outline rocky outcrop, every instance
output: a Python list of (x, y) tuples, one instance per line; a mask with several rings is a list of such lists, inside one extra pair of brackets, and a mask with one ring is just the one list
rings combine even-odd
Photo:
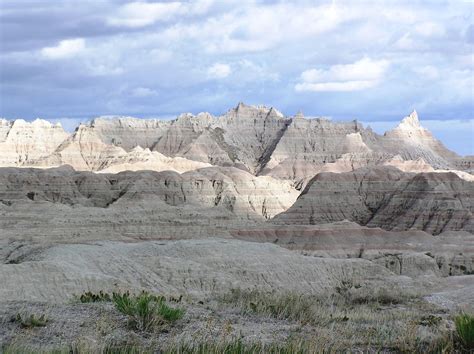
[(416, 111), (413, 111), (409, 116), (405, 117), (399, 125), (392, 130), (385, 133), (384, 137), (381, 141), (383, 147), (390, 152), (396, 153), (406, 160), (416, 160), (421, 158), (435, 168), (447, 168), (453, 165), (454, 160), (459, 156), (446, 148), (441, 142), (434, 138), (430, 132), (421, 126)]
[(453, 162), (456, 169), (457, 169), (473, 174), (474, 172), (474, 156), (470, 155), (469, 156), (459, 157), (455, 158)]
[(109, 116), (103, 116), (92, 120), (89, 125), (100, 140), (106, 144), (120, 147), (127, 151), (129, 151), (138, 146), (145, 149), (147, 148), (151, 149), (163, 136), (170, 126), (171, 122), (157, 119), (140, 119), (131, 117)]
[(28, 165), (36, 167), (41, 167), (45, 168), (52, 167), (56, 167), (64, 165), (69, 165), (78, 170), (83, 170), (96, 171), (105, 167), (111, 159), (126, 155), (126, 151), (122, 148), (104, 143), (96, 133), (92, 126), (81, 124), (72, 135), (65, 140), (51, 155), (33, 161)]
[(154, 149), (168, 156), (182, 156), (190, 159), (222, 165), (234, 165), (256, 174), (267, 161), (289, 122), (282, 114), (273, 108), (248, 106), (242, 103), (222, 116), (215, 118), (205, 112), (195, 116), (189, 114), (181, 115), (171, 124), (170, 128), (161, 140), (155, 145)]
[[(161, 162), (143, 162), (154, 159), (163, 160), (162, 155), (150, 155), (147, 149), (170, 158), (182, 158), (198, 162), (194, 166), (202, 168), (202, 163), (221, 166), (233, 166), (256, 175), (266, 175), (281, 179), (291, 180), (296, 187), (302, 189), (315, 174), (322, 172), (348, 172), (361, 167), (388, 164), (411, 172), (449, 170), (464, 170), (458, 175), (466, 179), (471, 179), (469, 158), (461, 158), (447, 149), (426, 130), (421, 126), (415, 111), (404, 119), (397, 128), (381, 136), (357, 122), (334, 122), (324, 118), (306, 119), (301, 113), (294, 117), (286, 117), (274, 108), (262, 106), (251, 106), (242, 103), (221, 116), (215, 117), (208, 113), (184, 114), (171, 121), (150, 120), (127, 117), (99, 117), (86, 124), (81, 124), (72, 135), (68, 136), (59, 126), (54, 126), (44, 121), (29, 123), (19, 120), (15, 122), (0, 121), (0, 166), (50, 167), (68, 164), (79, 170), (100, 171), (106, 169), (110, 171), (149, 169), (161, 171), (164, 166)], [(170, 170), (183, 171), (189, 168), (174, 168), (170, 162)], [(185, 163), (191, 167), (192, 163)]]
[[(340, 123), (334, 123), (329, 120), (323, 118), (311, 119), (305, 119), (301, 116), (297, 116), (290, 124), (274, 150), (269, 161), (262, 172), (270, 175), (295, 179), (301, 179), (318, 170), (324, 165), (330, 163), (335, 163), (346, 153), (368, 152), (371, 150), (363, 143), (360, 133), (361, 125), (356, 122)], [(350, 150), (353, 146), (357, 149), (354, 151)]]
[(422, 231), (411, 230), (407, 231), (389, 231), (373, 227), (364, 227), (350, 221), (342, 221), (328, 224), (312, 225), (280, 225), (276, 226), (269, 223), (254, 227), (242, 227), (237, 230), (232, 230), (231, 235), (236, 238), (248, 241), (273, 243), (309, 256), (342, 259), (353, 258), (369, 260), (388, 269), (395, 274), (415, 277), (432, 275), (438, 277), (454, 276), (473, 274), (474, 270), (474, 235), (466, 232), (448, 232), (435, 236)]
[(459, 177), (467, 181), (474, 181), (474, 175), (462, 170), (446, 169), (435, 169), (429, 164), (424, 161), (423, 158), (419, 158), (416, 160), (404, 160), (400, 155), (396, 155), (391, 159), (383, 163), (384, 166), (393, 166), (404, 172), (420, 173), (421, 172), (429, 172), (444, 173), (448, 172), (455, 173)]
[(99, 172), (102, 173), (116, 173), (124, 171), (137, 171), (141, 170), (164, 171), (172, 171), (180, 173), (211, 166), (210, 164), (180, 157), (168, 157), (156, 151), (151, 151), (148, 149), (142, 149), (139, 145), (125, 155), (121, 155), (107, 160)]
[[(5, 168), (0, 170), (0, 204), (4, 209), (2, 229), (11, 223), (7, 216), (13, 215), (17, 207), (21, 210), (23, 205), (30, 205), (32, 212), (36, 205), (46, 208), (55, 207), (43, 203), (63, 204), (72, 207), (84, 207), (113, 208), (117, 210), (126, 210), (132, 206), (138, 210), (142, 204), (144, 208), (155, 208), (155, 218), (160, 219), (159, 211), (163, 208), (163, 220), (171, 217), (166, 214), (175, 208), (177, 213), (179, 209), (192, 213), (208, 213), (206, 219), (221, 217), (256, 220), (268, 219), (290, 207), (299, 194), (288, 182), (276, 180), (268, 176), (257, 177), (233, 167), (209, 167), (180, 174), (170, 171), (160, 172), (144, 171), (135, 173), (129, 171), (116, 174), (97, 174), (85, 172), (76, 172), (72, 168), (63, 167), (49, 170)], [(175, 214), (170, 221), (180, 218)]]
[(294, 205), (288, 210), (275, 218), (275, 222), (285, 224), (313, 224), (333, 222), (347, 219), (371, 227), (379, 227), (389, 230), (424, 230), (435, 235), (447, 230), (462, 230), (474, 232), (474, 223), (472, 215), (474, 208), (474, 183), (462, 179), (453, 173), (422, 173), (416, 174), (404, 173), (397, 169), (389, 167), (377, 167), (360, 169), (353, 172), (336, 174), (332, 173), (320, 173), (310, 181)]
[(273, 108), (267, 108), (263, 106), (254, 107), (245, 105), (241, 102), (237, 107), (218, 119), (217, 126), (223, 130), (223, 139), (227, 145), (232, 146), (235, 152), (236, 159), (242, 163), (251, 173), (256, 174), (265, 166), (270, 159), (285, 133), (291, 120), (285, 118), (282, 113)]
[(0, 119), (0, 166), (14, 166), (30, 164), (33, 160), (48, 156), (54, 152), (55, 150), (68, 136), (59, 123), (53, 124), (47, 121), (39, 119), (32, 122), (27, 122), (20, 119), (12, 122)]

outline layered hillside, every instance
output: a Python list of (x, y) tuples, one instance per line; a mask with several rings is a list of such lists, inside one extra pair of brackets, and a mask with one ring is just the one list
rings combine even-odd
[(0, 118), (0, 166), (14, 166), (29, 165), (33, 160), (46, 157), (55, 152), (59, 145), (68, 138), (68, 133), (65, 132), (60, 124), (53, 124), (47, 121), (39, 119), (32, 122), (27, 122), (23, 120), (8, 121)]
[(0, 120), (0, 166), (40, 167), (45, 168), (69, 164), (77, 170), (112, 172), (147, 169), (158, 171), (171, 170), (182, 172), (210, 165), (232, 166), (256, 175), (268, 175), (280, 179), (291, 180), (297, 188), (303, 188), (314, 175), (320, 172), (348, 172), (360, 167), (390, 164), (410, 171), (410, 166), (431, 170), (458, 170), (473, 171), (469, 157), (461, 158), (446, 148), (420, 125), (416, 111), (403, 119), (399, 126), (383, 135), (379, 135), (357, 122), (334, 122), (325, 118), (307, 119), (301, 113), (294, 117), (287, 117), (274, 108), (262, 106), (251, 106), (241, 103), (221, 116), (215, 117), (208, 113), (193, 114), (185, 113), (170, 121), (150, 120), (127, 117), (101, 117), (80, 125), (69, 135), (59, 126), (40, 120), (30, 123), (20, 120), (12, 122)]
[(290, 182), (277, 180), (267, 176), (256, 177), (244, 171), (231, 167), (209, 167), (180, 174), (170, 171), (159, 172), (149, 171), (134, 172), (130, 171), (113, 174), (74, 171), (71, 167), (65, 166), (53, 169), (0, 168), (0, 229), (5, 240), (18, 235), (25, 237), (63, 239), (86, 238), (161, 237), (191, 237), (223, 235), (233, 226), (264, 221), (289, 208), (295, 201), (299, 193), (292, 187)]
[(405, 117), (399, 125), (392, 130), (385, 133), (384, 137), (381, 141), (383, 148), (392, 153), (396, 153), (406, 160), (415, 160), (421, 158), (436, 168), (446, 168), (455, 165), (455, 161), (458, 156), (453, 152), (447, 149), (440, 141), (436, 140), (430, 132), (421, 126), (416, 111), (413, 111), (409, 116)]
[(290, 209), (274, 218), (274, 223), (292, 225), (317, 224), (348, 220), (370, 227), (378, 227), (388, 230), (423, 230), (435, 235), (447, 230), (462, 230), (474, 233), (474, 182), (467, 181), (450, 172), (442, 173), (405, 173), (395, 168), (387, 167), (363, 168), (349, 173), (320, 173), (311, 180), (301, 194), (296, 202)]

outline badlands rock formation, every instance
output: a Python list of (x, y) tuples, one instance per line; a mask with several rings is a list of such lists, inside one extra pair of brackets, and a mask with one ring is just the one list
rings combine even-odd
[[(336, 303), (317, 303), (328, 322), (317, 322), (328, 329), (329, 340), (344, 335), (355, 340), (347, 347), (396, 349), (390, 342), (373, 347), (372, 337), (358, 340), (353, 331), (361, 332), (360, 318), (364, 318), (364, 328), (379, 328), (383, 339), (396, 326), (403, 330), (392, 337), (405, 349), (404, 331), (427, 333), (425, 322), (433, 318), (442, 322), (431, 330), (453, 332), (447, 325), (451, 313), (474, 309), (474, 180), (471, 157), (460, 157), (448, 150), (420, 125), (415, 112), (404, 119), (398, 127), (382, 136), (356, 122), (335, 122), (322, 118), (286, 117), (274, 108), (239, 105), (221, 116), (183, 114), (171, 121), (145, 120), (128, 117), (102, 117), (80, 125), (69, 135), (59, 126), (40, 120), (32, 122), (0, 120), (0, 302), (0, 343), (17, 343), (27, 336), (35, 349), (39, 338), (48, 343), (70, 343), (81, 333), (104, 343), (103, 326), (146, 343), (151, 336), (127, 329), (123, 315), (115, 312), (114, 321), (104, 326), (104, 313), (116, 310), (112, 304), (72, 304), (73, 296), (89, 291), (147, 291), (180, 299), (187, 315), (169, 332), (159, 334), (158, 340), (187, 332), (193, 339), (197, 328), (209, 327), (211, 316), (221, 316), (212, 306), (219, 306), (220, 297), (234, 289), (252, 289), (275, 295), (302, 294), (334, 301), (344, 299), (333, 318)], [(270, 327), (262, 327), (258, 313), (239, 315), (227, 304), (220, 322), (242, 338), (241, 327), (246, 327), (246, 340), (270, 332), (273, 339), (275, 323), (284, 323), (284, 336), (323, 332), (288, 319), (265, 317)], [(16, 316), (20, 309), (54, 309), (47, 326), (38, 331), (22, 329)], [(422, 310), (415, 321), (403, 314), (413, 312), (414, 306)], [(336, 332), (333, 326), (347, 326), (348, 331)], [(62, 342), (66, 326), (71, 340)]]
[(299, 188), (304, 187), (305, 183), (316, 174), (323, 171), (341, 172), (350, 171), (360, 167), (388, 163), (396, 157), (405, 161), (425, 161), (427, 168), (472, 171), (472, 166), (469, 157), (461, 158), (446, 148), (420, 125), (416, 111), (404, 119), (398, 127), (382, 136), (356, 122), (333, 122), (325, 118), (307, 119), (300, 114), (293, 117), (286, 117), (275, 109), (262, 106), (249, 106), (242, 103), (218, 118), (206, 113), (195, 115), (186, 112), (173, 121), (145, 120), (128, 117), (115, 117), (97, 118), (86, 124), (82, 124), (69, 136), (58, 126), (39, 120), (29, 123), (19, 120), (14, 122), (0, 121), (0, 166), (37, 167), (52, 167), (68, 164), (77, 170), (117, 172), (126, 169), (136, 170), (143, 169), (184, 171), (204, 166), (183, 160), (164, 160), (163, 156), (150, 154), (150, 151), (159, 153), (169, 158), (181, 157), (196, 162), (222, 166), (234, 166), (256, 175), (268, 175), (282, 179), (289, 179)]
[(13, 121), (8, 121), (0, 118), (0, 166), (14, 166), (29, 165), (33, 160), (48, 156), (54, 152), (58, 147), (68, 136), (59, 123), (54, 125), (46, 121), (39, 119), (32, 122), (27, 122), (20, 119)]
[(30, 169), (6, 168), (0, 169), (0, 226), (3, 242), (8, 239), (63, 240), (71, 240), (141, 238), (164, 238), (214, 236), (226, 236), (230, 228), (243, 223), (250, 224), (268, 219), (289, 208), (294, 202), (299, 194), (288, 181), (282, 181), (266, 176), (256, 177), (244, 171), (231, 167), (209, 167), (180, 174), (170, 171), (159, 172), (149, 171), (134, 172), (128, 171), (115, 174), (97, 174), (89, 172), (78, 172), (67, 166), (53, 169)]
[[(414, 111), (409, 116), (405, 117), (399, 125), (394, 129), (384, 134), (383, 146), (390, 151), (394, 151), (398, 150), (400, 155), (407, 160), (415, 160), (421, 157), (435, 168), (445, 168), (450, 165), (454, 165), (454, 161), (458, 156), (446, 148), (440, 141), (436, 140), (430, 132), (421, 126), (416, 111)], [(451, 160), (451, 163), (446, 164)]]
[(435, 235), (447, 230), (463, 230), (474, 233), (474, 183), (465, 180), (450, 172), (444, 173), (404, 173), (394, 167), (377, 167), (373, 168), (363, 168), (350, 172), (337, 174), (333, 173), (319, 173), (308, 184), (292, 207), (275, 218), (275, 222), (285, 224), (313, 224), (333, 222), (347, 219), (371, 227), (380, 227), (387, 230), (424, 230)]
[(78, 245), (60, 245), (44, 250), (39, 251), (22, 259), (20, 264), (0, 264), (0, 283), (12, 285), (8, 287), (0, 287), (0, 302), (16, 300), (45, 301), (70, 299), (85, 289), (112, 291), (119, 289), (147, 289), (154, 292), (167, 295), (187, 294), (200, 296), (224, 292), (232, 288), (239, 288), (283, 291), (290, 289), (308, 293), (320, 293), (335, 286), (342, 275), (351, 276), (387, 282), (393, 279), (409, 285), (411, 281), (399, 279), (384, 268), (364, 260), (341, 260), (305, 257), (271, 244), (252, 243), (236, 240), (208, 239), (206, 240), (186, 240), (167, 242), (150, 241), (137, 243), (107, 242)]
[(474, 235), (466, 232), (449, 232), (440, 234), (435, 237), (423, 231), (389, 231), (378, 228), (363, 227), (353, 222), (344, 221), (327, 224), (313, 225), (280, 225), (276, 228), (270, 224), (253, 227), (243, 227), (231, 231), (232, 236), (239, 239), (248, 241), (273, 243), (292, 250), (300, 250), (303, 255), (344, 259), (351, 258), (363, 258), (374, 262), (387, 268), (394, 273), (413, 277), (429, 275), (442, 276), (461, 275), (474, 273)]
[[(112, 232), (103, 225), (110, 225), (121, 238), (140, 234), (144, 237), (188, 235), (193, 225), (195, 234), (229, 234), (225, 222), (235, 226), (245, 220), (268, 220), (281, 213), (276, 219), (276, 223), (307, 224), (325, 223), (348, 219), (363, 225), (391, 230), (417, 229), (437, 234), (447, 230), (473, 231), (472, 215), (473, 177), (469, 157), (462, 158), (447, 149), (420, 125), (416, 111), (404, 119), (399, 126), (382, 136), (356, 122), (333, 122), (325, 118), (307, 119), (301, 114), (287, 118), (277, 109), (241, 104), (217, 118), (207, 113), (194, 114), (186, 113), (171, 121), (145, 120), (128, 117), (102, 117), (80, 125), (69, 135), (59, 126), (40, 120), (30, 123), (20, 120), (12, 122), (0, 120), (0, 167), (22, 167), (0, 171), (1, 226), (5, 235), (19, 228), (29, 235), (48, 233), (48, 227), (39, 221), (44, 216), (55, 225), (53, 233), (71, 235), (66, 226), (85, 237), (97, 226), (109, 236)], [(87, 231), (80, 225), (83, 214), (94, 226)], [(73, 167), (43, 171), (27, 169), (31, 167), (46, 169), (66, 165)], [(302, 190), (296, 205), (288, 210)], [(158, 231), (152, 226), (161, 223)], [(120, 213), (128, 209), (126, 217)], [(175, 224), (182, 227), (178, 233)]]

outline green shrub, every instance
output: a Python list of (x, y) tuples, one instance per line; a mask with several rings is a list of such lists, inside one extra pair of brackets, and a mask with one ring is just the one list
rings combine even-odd
[(89, 291), (82, 294), (79, 298), (79, 299), (81, 303), (102, 302), (107, 302), (111, 301), (111, 298), (109, 294), (102, 291), (96, 294)]
[(44, 314), (38, 316), (34, 314), (26, 315), (22, 315), (18, 313), (15, 318), (16, 322), (19, 323), (22, 328), (45, 327), (48, 321)]
[(169, 324), (178, 320), (185, 314), (183, 309), (169, 307), (166, 303), (164, 297), (152, 295), (146, 292), (143, 292), (135, 296), (127, 292), (125, 293), (113, 293), (112, 299), (117, 310), (128, 316), (132, 327), (141, 331), (150, 331), (164, 325)]
[(460, 341), (465, 349), (470, 350), (474, 349), (474, 316), (467, 314), (463, 313), (455, 317), (456, 333)]

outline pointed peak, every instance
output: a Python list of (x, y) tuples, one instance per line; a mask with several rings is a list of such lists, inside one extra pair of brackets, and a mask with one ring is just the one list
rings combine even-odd
[(417, 110), (413, 110), (411, 114), (406, 117), (402, 120), (401, 124), (413, 127), (419, 128), (420, 126), (420, 124), (417, 112), (415, 111)]

